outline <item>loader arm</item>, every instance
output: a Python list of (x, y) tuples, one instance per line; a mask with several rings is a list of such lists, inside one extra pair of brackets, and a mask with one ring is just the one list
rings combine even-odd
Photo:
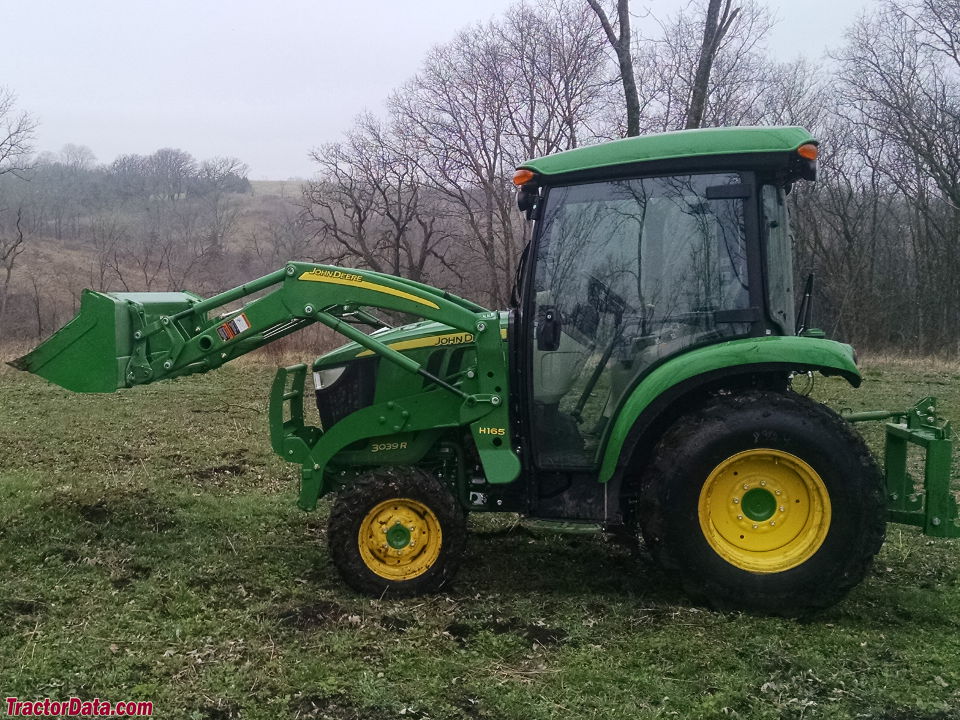
[[(211, 370), (318, 321), (408, 372), (419, 374), (449, 395), (454, 403), (443, 422), (470, 426), (484, 466), (501, 482), (510, 482), (519, 475), (520, 465), (509, 436), (506, 354), (499, 327), (498, 314), (462, 298), (427, 285), (379, 273), (318, 264), (289, 262), (284, 268), (205, 300), (189, 293), (100, 293), (84, 290), (80, 314), (33, 351), (9, 363), (76, 392), (105, 392)], [(476, 368), (468, 380), (452, 386), (409, 357), (355, 328), (346, 318), (365, 308), (378, 308), (416, 315), (473, 335), (476, 348)], [(428, 421), (412, 416), (413, 408), (399, 409), (391, 402), (389, 408), (369, 408), (363, 420), (393, 426), (400, 421), (409, 426)], [(321, 475), (330, 454), (320, 441), (295, 453), (304, 470), (304, 481), (311, 472)], [(505, 429), (494, 444), (480, 425)], [(263, 294), (232, 310), (225, 307), (258, 294)]]

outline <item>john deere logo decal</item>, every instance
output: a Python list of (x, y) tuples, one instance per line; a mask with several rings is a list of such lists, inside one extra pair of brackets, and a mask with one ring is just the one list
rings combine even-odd
[(347, 273), (340, 271), (333, 271), (317, 268), (312, 270), (304, 272), (299, 278), (301, 280), (310, 280), (329, 279), (346, 281), (351, 282), (363, 282), (363, 276), (356, 274)]

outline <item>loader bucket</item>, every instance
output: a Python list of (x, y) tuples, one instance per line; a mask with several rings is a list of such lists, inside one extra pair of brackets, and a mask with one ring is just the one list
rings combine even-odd
[(78, 315), (31, 352), (9, 363), (13, 367), (33, 373), (74, 392), (110, 392), (129, 385), (126, 379), (127, 368), (134, 343), (134, 324), (140, 325), (139, 315), (145, 323), (155, 321), (162, 315), (170, 315), (192, 306), (200, 298), (188, 293), (101, 293), (84, 289)]

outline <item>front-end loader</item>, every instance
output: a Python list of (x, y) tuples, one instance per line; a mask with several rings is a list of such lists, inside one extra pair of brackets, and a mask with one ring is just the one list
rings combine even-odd
[[(782, 614), (804, 613), (833, 604), (862, 579), (882, 543), (887, 519), (914, 524), (939, 537), (960, 536), (950, 479), (950, 427), (937, 417), (931, 397), (905, 411), (865, 413), (847, 419), (790, 389), (793, 374), (814, 372), (862, 383), (853, 349), (809, 328), (809, 311), (796, 316), (791, 240), (785, 197), (795, 183), (816, 178), (817, 142), (801, 127), (696, 129), (610, 142), (528, 161), (515, 174), (519, 206), (535, 226), (519, 267), (515, 307), (495, 312), (432, 286), (369, 271), (291, 261), (275, 272), (206, 300), (189, 293), (83, 293), (80, 315), (15, 365), (77, 392), (103, 392), (209, 370), (310, 324), (322, 323), (351, 341), (311, 363), (279, 369), (269, 399), (271, 445), (281, 457), (300, 466), (299, 506), (310, 511), (324, 495), (334, 494), (328, 533), (332, 559), (349, 586), (373, 595), (431, 592), (452, 581), (464, 549), (467, 512), (512, 512), (558, 530), (591, 528), (643, 537), (656, 559), (678, 576), (688, 592), (714, 605)], [(848, 420), (889, 420), (886, 477)], [(911, 442), (927, 450), (926, 477), (916, 486), (906, 471), (906, 449)], [(404, 327), (387, 327), (376, 310), (423, 318)], [(318, 413), (309, 423), (305, 400), (310, 372)]]

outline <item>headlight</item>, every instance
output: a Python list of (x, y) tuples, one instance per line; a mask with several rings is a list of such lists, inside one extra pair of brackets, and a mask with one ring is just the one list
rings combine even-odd
[(323, 389), (331, 386), (341, 377), (347, 366), (339, 366), (315, 371), (313, 374), (314, 380), (314, 385), (315, 389)]

